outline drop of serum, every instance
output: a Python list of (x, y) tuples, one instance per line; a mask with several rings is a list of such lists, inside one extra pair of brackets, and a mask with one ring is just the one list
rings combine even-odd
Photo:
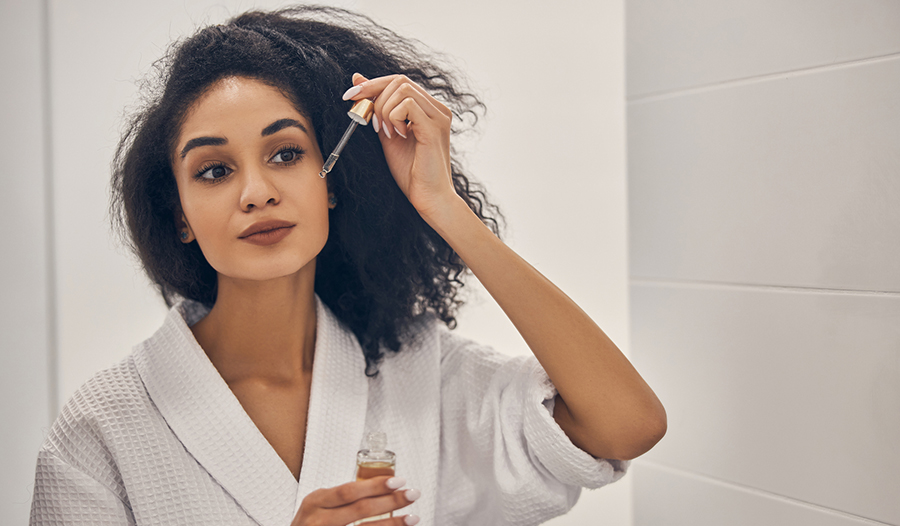
[[(382, 432), (372, 432), (366, 436), (366, 449), (360, 450), (357, 454), (357, 467), (356, 480), (360, 481), (379, 476), (394, 476), (396, 454), (386, 449), (387, 439), (386, 434)], [(353, 526), (373, 521), (392, 517), (392, 512), (381, 515), (367, 518), (355, 522)]]

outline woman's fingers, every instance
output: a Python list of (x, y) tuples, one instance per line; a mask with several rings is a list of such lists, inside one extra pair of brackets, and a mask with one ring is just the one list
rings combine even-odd
[[(420, 491), (412, 489), (399, 489), (406, 483), (402, 478), (384, 476), (361, 481), (352, 482), (331, 488), (320, 489), (311, 493), (304, 499), (292, 524), (294, 526), (304, 526), (308, 524), (315, 524), (325, 526), (343, 526), (359, 520), (388, 514), (407, 506), (420, 497)], [(418, 517), (407, 515), (390, 518), (383, 524), (410, 526), (418, 521)]]
[[(379, 102), (381, 103), (380, 114), (385, 121), (390, 121), (396, 131), (405, 137), (407, 130), (407, 121), (412, 124), (418, 123), (420, 126), (413, 126), (419, 129), (429, 121), (433, 121), (440, 128), (449, 128), (449, 118), (432, 103), (431, 97), (427, 97), (420, 92), (420, 88), (410, 83), (400, 83), (395, 86), (391, 84), (376, 101), (375, 109), (379, 112)], [(394, 88), (385, 101), (385, 96), (392, 87)]]
[(323, 488), (310, 493), (307, 498), (311, 499), (311, 504), (324, 508), (334, 508), (347, 505), (364, 498), (380, 496), (390, 494), (405, 485), (406, 481), (400, 477), (381, 476), (361, 481), (352, 482), (331, 488)]
[(363, 498), (345, 506), (330, 509), (342, 524), (348, 524), (358, 520), (388, 514), (411, 504), (422, 495), (418, 490), (409, 489), (404, 491), (397, 491), (383, 496)]
[[(428, 93), (420, 86), (403, 75), (392, 75), (369, 80), (359, 74), (354, 74), (353, 79), (354, 86), (346, 91), (343, 98), (347, 100), (371, 99), (375, 101), (373, 125), (377, 130), (382, 129), (387, 137), (391, 138), (397, 131), (402, 137), (407, 134), (406, 119), (411, 120), (408, 115), (416, 116), (421, 121), (423, 117), (439, 121), (452, 119), (452, 112)], [(400, 105), (406, 105), (400, 112), (394, 112)], [(386, 122), (390, 122), (390, 126), (385, 126)]]

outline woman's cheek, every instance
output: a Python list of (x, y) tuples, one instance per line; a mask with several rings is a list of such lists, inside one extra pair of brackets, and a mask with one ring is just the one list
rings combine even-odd
[[(219, 207), (212, 206), (208, 207), (196, 207), (191, 215), (196, 220), (191, 223), (197, 243), (208, 263), (219, 272), (223, 272), (227, 264), (227, 257), (229, 241), (229, 234), (225, 229), (230, 223), (226, 217), (217, 217), (216, 212)], [(235, 235), (234, 241), (238, 241)]]
[(197, 237), (197, 242), (200, 249), (208, 263), (218, 272), (227, 274), (227, 269), (223, 267), (227, 265), (226, 260), (221, 257), (223, 252), (214, 239), (205, 232), (201, 233), (194, 232)]

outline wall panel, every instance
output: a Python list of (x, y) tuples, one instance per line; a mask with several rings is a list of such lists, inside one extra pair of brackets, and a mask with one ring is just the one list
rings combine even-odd
[(900, 323), (900, 295), (857, 294), (785, 291), (767, 288), (704, 286), (635, 282), (631, 288), (633, 360), (667, 407), (670, 428), (665, 439), (647, 455), (647, 459), (807, 502), (894, 524), (900, 524), (900, 449)]
[(631, 0), (627, 6), (626, 17), (627, 61), (627, 95), (632, 99), (650, 94), (874, 57), (900, 52), (900, 4), (893, 0), (870, 0), (851, 2), (840, 0), (759, 0), (751, 2), (739, 0), (708, 1), (702, 0)]
[(863, 519), (827, 509), (744, 488), (653, 464), (639, 461), (635, 466), (635, 526), (871, 526), (885, 523)]
[(900, 189), (900, 57), (892, 59), (628, 105), (629, 170), (630, 264), (632, 277), (884, 291), (900, 291)]

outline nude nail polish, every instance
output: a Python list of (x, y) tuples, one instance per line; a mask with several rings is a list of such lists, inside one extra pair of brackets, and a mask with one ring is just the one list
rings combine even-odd
[(342, 95), (343, 100), (348, 100), (355, 96), (359, 94), (362, 89), (362, 85), (358, 85), (350, 88)]
[(415, 489), (410, 489), (405, 492), (405, 495), (406, 499), (412, 502), (416, 500), (421, 496), (421, 492), (419, 490)]
[(398, 489), (405, 485), (407, 481), (401, 477), (393, 477), (386, 482), (387, 487), (391, 489)]

